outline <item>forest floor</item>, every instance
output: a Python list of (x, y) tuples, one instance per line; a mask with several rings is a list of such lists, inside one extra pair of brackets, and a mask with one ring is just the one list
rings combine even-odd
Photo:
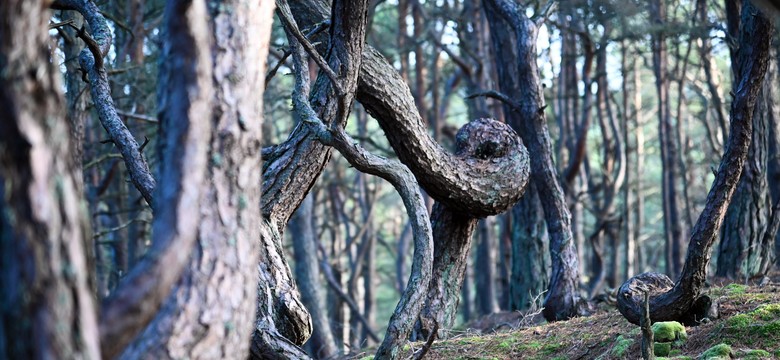
[[(602, 302), (594, 315), (547, 324), (539, 315), (524, 316), (518, 312), (512, 313), (494, 314), (470, 324), (462, 331), (446, 340), (436, 340), (424, 359), (440, 360), (469, 359), (641, 359), (641, 339), (639, 327), (628, 323), (612, 304)], [(770, 283), (759, 286), (714, 281), (715, 285), (704, 291), (719, 304), (719, 318), (699, 326), (685, 328), (688, 340), (675, 342), (669, 355), (670, 359), (727, 359), (731, 358), (748, 359), (780, 358), (780, 274), (774, 274)], [(410, 358), (415, 350), (422, 347), (424, 343), (413, 343), (405, 346), (403, 358)], [(371, 359), (370, 352), (355, 355), (352, 359)], [(726, 357), (708, 357), (719, 352)]]

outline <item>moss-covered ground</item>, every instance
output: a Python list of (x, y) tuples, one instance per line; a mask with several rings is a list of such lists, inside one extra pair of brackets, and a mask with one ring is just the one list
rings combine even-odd
[[(506, 326), (490, 326), (483, 329), (484, 333), (474, 330), (463, 330), (445, 340), (436, 340), (425, 359), (602, 359), (641, 359), (641, 338), (639, 328), (627, 322), (613, 306), (602, 304), (595, 315), (552, 323), (524, 321), (522, 327)], [(760, 287), (734, 284), (711, 288), (706, 291), (715, 300), (719, 302), (720, 317), (706, 324), (694, 327), (686, 327), (687, 339), (683, 341), (676, 341), (667, 358), (672, 359), (727, 359), (731, 358), (748, 359), (780, 359), (780, 284), (775, 283)], [(404, 357), (408, 358), (423, 343), (411, 343), (404, 348)], [(356, 360), (367, 356), (370, 351), (353, 355)], [(508, 317), (517, 318), (516, 314)]]

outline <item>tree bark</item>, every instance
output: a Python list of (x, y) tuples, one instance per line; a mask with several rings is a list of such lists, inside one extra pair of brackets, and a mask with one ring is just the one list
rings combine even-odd
[(0, 198), (0, 358), (39, 359), (62, 358), (100, 358), (96, 310), (93, 293), (89, 283), (85, 248), (90, 231), (83, 204), (80, 168), (74, 166), (71, 155), (70, 128), (63, 115), (65, 110), (59, 71), (50, 60), (48, 25), (51, 16), (44, 1), (12, 1), (0, 2), (0, 53), (3, 60), (0, 64), (0, 127)]
[(683, 271), (678, 281), (674, 284), (667, 276), (656, 273), (644, 273), (634, 277), (622, 285), (618, 294), (618, 310), (633, 324), (640, 324), (643, 294), (647, 290), (650, 294), (650, 313), (653, 321), (680, 321), (692, 325), (704, 317), (712, 301), (706, 296), (702, 296), (701, 291), (705, 283), (707, 266), (711, 256), (711, 249), (722, 224), (729, 204), (737, 186), (748, 155), (751, 140), (753, 111), (762, 85), (769, 60), (769, 50), (773, 27), (771, 22), (750, 3), (746, 3), (742, 11), (743, 26), (740, 35), (740, 48), (738, 54), (741, 71), (735, 83), (734, 99), (731, 110), (731, 127), (725, 153), (707, 198), (706, 204), (693, 230)]
[[(662, 167), (662, 188), (664, 229), (666, 252), (666, 271), (668, 275), (676, 278), (682, 269), (683, 261), (683, 231), (677, 185), (678, 177), (678, 150), (674, 129), (672, 125), (670, 100), (668, 96), (670, 85), (668, 77), (667, 62), (666, 37), (663, 30), (659, 30), (652, 35), (653, 70), (656, 78), (656, 91), (658, 98), (659, 135), (661, 151)], [(650, 4), (650, 12), (653, 23), (661, 29), (666, 21), (666, 4), (664, 0), (653, 0)]]
[(492, 37), (497, 54), (497, 63), (499, 78), (499, 87), (504, 94), (512, 94), (518, 98), (511, 104), (504, 104), (507, 120), (519, 133), (530, 152), (534, 154), (531, 160), (531, 176), (537, 188), (544, 210), (550, 238), (550, 247), (552, 266), (552, 274), (549, 291), (545, 300), (544, 316), (549, 320), (564, 320), (577, 315), (580, 302), (578, 291), (579, 281), (577, 251), (572, 237), (571, 226), (571, 218), (552, 158), (552, 148), (544, 112), (544, 104), (536, 61), (536, 25), (513, 4), (505, 0), (487, 0), (484, 5), (491, 28)]
[(316, 231), (313, 221), (314, 200), (310, 194), (304, 201), (289, 222), (288, 227), (293, 242), (295, 265), (295, 277), (301, 291), (301, 300), (311, 315), (313, 326), (312, 336), (307, 344), (311, 347), (311, 354), (313, 358), (330, 358), (338, 353), (329, 322), (320, 289), (321, 285), (315, 237)]
[(510, 311), (522, 311), (533, 307), (541, 308), (543, 299), (540, 295), (547, 290), (549, 283), (549, 264), (546, 258), (548, 238), (544, 221), (542, 208), (535, 185), (531, 183), (526, 194), (512, 210), (512, 277), (510, 283)]
[[(214, 136), (192, 138), (210, 142), (208, 147), (201, 145), (208, 160), (207, 181), (200, 186), (204, 196), (200, 208), (193, 203), (186, 204), (199, 216), (199, 223), (188, 225), (197, 236), (196, 248), (185, 271), (153, 321), (121, 356), (126, 359), (151, 357), (160, 359), (185, 357), (222, 358), (246, 357), (249, 352), (251, 330), (255, 321), (258, 292), (251, 284), (256, 281), (258, 261), (267, 267), (278, 264), (260, 261), (260, 250), (267, 251), (268, 247), (255, 245), (258, 238), (271, 239), (258, 232), (270, 226), (262, 221), (259, 208), (260, 200), (260, 149), (262, 118), (262, 103), (256, 99), (253, 92), (262, 87), (266, 52), (268, 48), (273, 3), (267, 1), (249, 4), (228, 1), (217, 7), (208, 8), (205, 2), (182, 1), (169, 3), (166, 9), (167, 38), (164, 47), (167, 61), (163, 63), (161, 82), (161, 128), (166, 140), (162, 148), (182, 146), (175, 134), (176, 117), (177, 104), (193, 92), (202, 98), (189, 100), (203, 108), (194, 107), (186, 113), (192, 118), (205, 116), (207, 120), (202, 122)], [(179, 83), (183, 59), (193, 59), (198, 68), (188, 80), (198, 83)], [(160, 194), (164, 197), (169, 190), (161, 187)], [(165, 89), (179, 91), (166, 96)], [(163, 158), (163, 164), (173, 160)]]
[(775, 234), (771, 232), (772, 204), (767, 177), (768, 167), (769, 125), (768, 101), (771, 102), (773, 79), (772, 74), (767, 74), (753, 112), (752, 123), (753, 128), (752, 139), (748, 154), (740, 180), (725, 217), (720, 241), (716, 275), (738, 279), (748, 279), (766, 274), (773, 262), (774, 242)]
[(476, 292), (477, 296), (475, 300), (477, 309), (480, 315), (488, 315), (498, 311), (498, 306), (496, 302), (496, 290), (495, 281), (496, 261), (495, 248), (496, 241), (495, 232), (493, 228), (493, 218), (486, 218), (479, 220), (477, 231), (477, 235), (479, 238), (474, 264)]

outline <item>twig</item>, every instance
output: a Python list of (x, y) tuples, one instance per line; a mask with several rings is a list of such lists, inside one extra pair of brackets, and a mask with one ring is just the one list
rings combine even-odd
[(414, 358), (416, 360), (421, 360), (427, 354), (431, 347), (434, 341), (437, 336), (439, 326), (438, 321), (434, 321), (433, 328), (432, 326), (431, 332), (426, 342), (423, 347), (416, 351)]
[[(266, 89), (271, 80), (274, 77), (278, 70), (284, 63), (291, 54), (290, 50), (285, 50), (282, 56), (275, 66), (266, 74), (265, 85)], [(313, 29), (306, 33), (305, 37), (310, 38), (315, 35), (327, 28), (330, 24), (330, 20), (326, 20), (316, 25)]]
[(139, 120), (146, 122), (154, 123), (158, 123), (157, 119), (151, 116), (133, 113), (122, 111), (117, 109), (116, 111), (118, 115), (119, 115)]
[(490, 90), (486, 91), (481, 91), (475, 92), (464, 97), (467, 99), (469, 99), (481, 96), (484, 97), (493, 98), (499, 100), (504, 103), (508, 105), (513, 109), (519, 111), (523, 107), (518, 103), (505, 94), (494, 90)]
[(62, 22), (54, 23), (49, 25), (48, 28), (50, 30), (73, 24), (74, 19), (69, 19), (67, 20)]
[[(121, 224), (116, 227), (110, 228), (104, 231), (98, 232), (93, 235), (93, 239), (97, 239), (110, 233), (118, 231), (123, 229), (127, 227), (136, 222), (149, 223), (149, 221), (142, 219), (137, 218), (129, 221), (123, 224)], [(111, 243), (115, 241), (98, 241), (98, 244)]]
[(532, 19), (534, 22), (537, 28), (540, 27), (555, 10), (557, 7), (557, 1), (553, 0), (549, 0)]
[(299, 43), (320, 68), (328, 77), (331, 81), (339, 96), (344, 96), (345, 92), (342, 86), (338, 76), (329, 66), (316, 49), (300, 31), (292, 16), (289, 6), (285, 0), (279, 0), (277, 3), (279, 16), (284, 26), (296, 39)]
[(145, 138), (144, 142), (142, 144), (139, 149), (139, 152), (143, 153), (144, 148), (146, 147), (149, 142), (149, 138), (145, 136), (144, 138)]
[(118, 158), (121, 159), (123, 155), (116, 153), (109, 153), (101, 156), (96, 159), (95, 159), (84, 165), (83, 164), (83, 169), (86, 170), (92, 167), (97, 165), (102, 162), (106, 160), (114, 158)]

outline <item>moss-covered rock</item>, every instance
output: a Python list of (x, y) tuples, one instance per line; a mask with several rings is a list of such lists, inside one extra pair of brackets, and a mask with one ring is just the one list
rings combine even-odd
[(669, 354), (671, 350), (672, 343), (670, 342), (655, 342), (654, 347), (654, 351), (655, 355), (664, 357), (669, 355)]
[(732, 349), (728, 344), (718, 344), (701, 353), (700, 360), (727, 360), (731, 359)]
[(669, 342), (677, 340), (683, 340), (687, 339), (687, 334), (684, 326), (678, 322), (674, 321), (669, 321), (667, 322), (658, 322), (653, 324), (652, 328), (654, 335), (654, 340), (657, 342)]
[(773, 357), (769, 352), (759, 349), (754, 350), (743, 350), (738, 352), (737, 357), (744, 360), (751, 360), (768, 359)]
[(780, 318), (780, 304), (766, 304), (760, 306), (749, 314), (754, 317), (752, 318), (768, 321)]

